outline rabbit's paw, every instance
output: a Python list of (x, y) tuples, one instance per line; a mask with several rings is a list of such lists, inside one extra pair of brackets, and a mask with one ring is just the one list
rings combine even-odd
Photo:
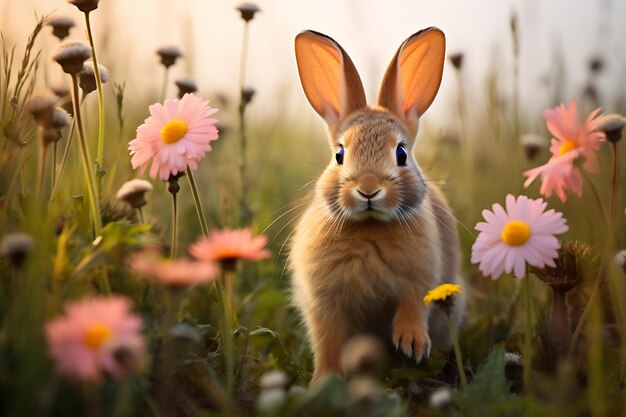
[(402, 320), (396, 320), (393, 324), (393, 342), (397, 349), (401, 349), (407, 357), (415, 359), (418, 363), (423, 360), (429, 357), (431, 346), (431, 342), (427, 331), (421, 326), (413, 322)]

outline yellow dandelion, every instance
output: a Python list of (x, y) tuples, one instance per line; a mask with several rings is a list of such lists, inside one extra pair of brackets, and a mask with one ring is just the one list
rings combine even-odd
[(460, 285), (452, 284), (442, 284), (434, 289), (429, 291), (425, 297), (423, 298), (423, 302), (427, 305), (434, 301), (445, 301), (446, 299), (454, 294), (460, 294), (462, 293)]

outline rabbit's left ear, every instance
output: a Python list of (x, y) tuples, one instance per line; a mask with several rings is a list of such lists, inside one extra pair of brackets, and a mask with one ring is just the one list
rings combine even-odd
[(445, 36), (442, 31), (437, 28), (432, 27), (420, 31), (407, 38), (399, 48), (387, 69), (383, 79), (378, 99), (378, 104), (394, 113), (406, 122), (412, 133), (416, 133), (418, 118), (426, 111), (433, 101), (438, 91), (441, 82), (445, 57)]

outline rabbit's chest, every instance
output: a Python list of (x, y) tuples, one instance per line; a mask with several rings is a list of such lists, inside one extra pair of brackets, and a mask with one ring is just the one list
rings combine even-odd
[(414, 239), (407, 240), (391, 234), (387, 236), (359, 236), (355, 239), (353, 234), (343, 239), (340, 237), (331, 243), (319, 248), (320, 257), (313, 267), (312, 276), (314, 280), (313, 286), (318, 295), (341, 300), (345, 298), (350, 299), (357, 299), (367, 303), (383, 298), (397, 298), (414, 280), (419, 279), (421, 266), (420, 258), (426, 256), (414, 256), (421, 250), (415, 243)]

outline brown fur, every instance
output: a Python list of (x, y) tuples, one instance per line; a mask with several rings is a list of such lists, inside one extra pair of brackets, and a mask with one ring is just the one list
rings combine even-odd
[[(445, 199), (437, 188), (425, 180), (412, 154), (419, 115), (416, 111), (400, 112), (383, 107), (367, 108), (364, 104), (351, 102), (352, 109), (325, 113), (325, 95), (336, 97), (332, 91), (315, 90), (315, 104), (308, 89), (316, 85), (316, 71), (303, 72), (309, 58), (297, 57), (305, 92), (316, 109), (328, 121), (330, 143), (334, 153), (342, 145), (344, 149), (344, 164), (338, 165), (332, 161), (318, 180), (313, 201), (300, 220), (293, 238), (290, 258), (294, 303), (301, 310), (312, 344), (315, 364), (314, 381), (331, 372), (339, 372), (339, 357), (342, 346), (350, 337), (359, 333), (373, 333), (391, 341), (408, 356), (420, 360), (428, 356), (432, 344), (439, 349), (448, 349), (450, 344), (445, 318), (423, 304), (422, 299), (428, 290), (443, 282), (459, 282), (459, 255), (456, 225)], [(297, 49), (307, 50), (310, 42), (321, 42), (324, 48), (346, 56), (344, 51), (329, 38), (317, 38), (307, 32), (308, 37), (296, 41)], [(339, 55), (315, 64), (330, 67), (326, 73), (346, 74), (354, 78), (347, 69), (332, 67), (350, 60)], [(406, 91), (385, 91), (387, 101), (399, 100), (398, 108), (425, 109), (431, 104), (422, 100), (418, 107), (402, 102), (400, 98)], [(399, 144), (405, 145), (408, 153), (406, 166), (397, 166), (396, 149)], [(456, 325), (460, 323), (464, 301), (458, 298), (453, 316)], [(402, 46), (389, 67), (397, 65)], [(342, 78), (336, 85), (354, 85)], [(403, 45), (412, 45), (412, 36)], [(345, 102), (338, 106), (345, 109)], [(383, 85), (393, 84), (386, 80)]]

